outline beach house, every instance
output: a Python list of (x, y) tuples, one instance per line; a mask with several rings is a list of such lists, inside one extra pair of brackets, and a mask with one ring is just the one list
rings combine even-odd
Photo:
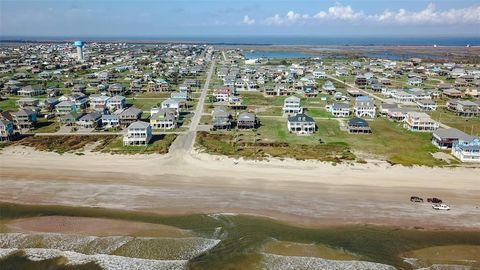
[(286, 114), (287, 116), (296, 114), (304, 112), (303, 111), (303, 109), (300, 104), (300, 98), (295, 96), (289, 96), (284, 100), (284, 104), (282, 109), (285, 116)]
[(294, 133), (298, 135), (307, 135), (312, 134), (316, 131), (316, 126), (315, 122), (313, 118), (303, 113), (299, 113), (295, 115), (288, 117), (288, 121), (287, 126), (289, 132)]
[(21, 109), (16, 112), (11, 113), (13, 120), (14, 125), (16, 129), (32, 129), (37, 121), (37, 113), (29, 109)]
[(350, 105), (346, 103), (334, 103), (326, 106), (326, 110), (331, 113), (334, 117), (349, 117), (351, 113)]
[(14, 134), (14, 127), (13, 122), (12, 122), (8, 120), (0, 119), (0, 142), (9, 142), (13, 136)]
[(90, 109), (92, 110), (99, 111), (104, 111), (107, 107), (107, 101), (111, 98), (105, 95), (104, 95), (92, 94), (94, 95), (90, 95), (89, 100)]
[(123, 142), (124, 146), (147, 146), (150, 141), (152, 137), (152, 129), (150, 124), (146, 122), (140, 121), (135, 121), (128, 126), (128, 129), (127, 134), (125, 134), (123, 138)]
[(372, 132), (370, 127), (369, 126), (367, 121), (361, 118), (356, 117), (351, 119), (348, 122), (348, 127), (349, 133), (356, 134), (368, 134)]
[(114, 113), (114, 114), (118, 115), (120, 124), (122, 127), (126, 127), (140, 119), (142, 112), (143, 111), (133, 106), (131, 106), (131, 107), (118, 110)]
[(454, 142), (461, 140), (466, 141), (470, 140), (473, 137), (455, 128), (439, 128), (432, 133), (432, 144), (441, 149), (447, 149), (452, 148)]
[(107, 100), (106, 103), (107, 108), (111, 111), (114, 111), (125, 108), (126, 106), (126, 98), (123, 96), (119, 95), (115, 95)]
[(452, 151), (452, 155), (453, 155), (463, 162), (469, 162), (480, 163), (480, 138), (478, 137), (472, 137), (472, 138), (465, 140), (460, 140), (453, 142)]
[(422, 112), (418, 112), (412, 111), (411, 112), (407, 112), (406, 115), (404, 122), (404, 127), (411, 131), (426, 132), (431, 132), (437, 129), (438, 129), (439, 125), (436, 121), (432, 120), (428, 114)]
[(257, 123), (255, 115), (252, 113), (247, 112), (243, 112), (238, 116), (237, 123), (237, 128), (242, 129), (251, 129), (255, 128)]
[(373, 99), (367, 96), (360, 96), (356, 98), (354, 108), (354, 112), (355, 116), (360, 117), (358, 118), (367, 117), (374, 118), (376, 113), (376, 108)]
[(159, 111), (151, 115), (150, 120), (150, 125), (151, 125), (153, 129), (171, 129), (176, 128), (177, 124), (177, 113), (175, 109), (171, 108), (164, 108), (157, 110)]
[(212, 112), (212, 118), (213, 128), (216, 129), (230, 129), (231, 127), (231, 114), (223, 107), (215, 107)]

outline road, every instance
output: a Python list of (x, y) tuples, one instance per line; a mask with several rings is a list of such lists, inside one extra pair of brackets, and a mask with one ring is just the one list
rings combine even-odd
[(180, 158), (186, 154), (190, 153), (193, 148), (196, 134), (203, 111), (204, 106), (207, 95), (212, 75), (214, 71), (215, 64), (215, 60), (212, 60), (207, 76), (206, 80), (204, 85), (196, 108), (188, 131), (184, 133), (179, 135), (170, 148), (169, 155), (172, 157), (178, 157)]

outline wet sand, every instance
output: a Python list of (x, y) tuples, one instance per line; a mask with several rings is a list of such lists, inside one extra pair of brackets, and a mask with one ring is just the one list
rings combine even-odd
[[(384, 163), (373, 163), (366, 165), (333, 165), (311, 161), (275, 160), (268, 162), (241, 161), (236, 166), (231, 159), (201, 154), (182, 156), (170, 155), (164, 156), (152, 155), (123, 156), (87, 153), (83, 156), (38, 152), (28, 148), (12, 147), (3, 150), (0, 156), (0, 201), (19, 203), (99, 207), (178, 215), (194, 213), (233, 213), (265, 216), (303, 226), (343, 225), (350, 224), (373, 224), (412, 228), (474, 230), (480, 230), (480, 186), (478, 178), (480, 168), (438, 168), (390, 166)], [(408, 201), (411, 195), (439, 197), (452, 206), (452, 211), (439, 212), (432, 209), (430, 203), (415, 204)]]

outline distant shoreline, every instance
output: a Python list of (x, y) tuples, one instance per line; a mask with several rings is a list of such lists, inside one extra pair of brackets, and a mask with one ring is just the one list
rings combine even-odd
[(57, 36), (59, 37), (11, 36), (0, 36), (0, 43), (60, 43), (71, 42), (75, 40), (83, 40), (87, 42), (107, 43), (114, 42), (119, 42), (131, 44), (192, 44), (226, 46), (332, 46), (339, 46), (348, 47), (363, 46), (367, 47), (386, 46), (428, 46), (451, 47), (480, 46), (480, 37), (305, 37), (301, 36), (297, 37), (293, 36), (289, 37), (267, 36), (247, 36), (231, 37), (227, 36), (209, 37), (195, 37), (191, 36), (179, 37), (86, 37), (79, 36), (77, 37)]

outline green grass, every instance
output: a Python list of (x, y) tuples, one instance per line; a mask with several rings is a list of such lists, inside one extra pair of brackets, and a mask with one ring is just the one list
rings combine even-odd
[(456, 128), (468, 134), (479, 136), (480, 134), (480, 117), (467, 118), (458, 116), (444, 108), (438, 108), (437, 110), (432, 112), (427, 113), (435, 120), (454, 128)]
[(106, 141), (94, 149), (94, 151), (98, 151), (103, 153), (122, 154), (153, 154), (155, 153), (160, 154), (164, 154), (168, 153), (169, 148), (177, 136), (174, 134), (168, 134), (166, 135), (153, 135), (151, 142), (146, 146), (123, 146), (123, 137), (118, 137), (112, 140)]
[(52, 133), (58, 131), (60, 127), (60, 125), (57, 121), (49, 119), (41, 118), (39, 118), (35, 128), (33, 131), (36, 133)]
[(284, 100), (287, 97), (283, 96), (277, 97), (279, 96), (271, 97), (265, 97), (262, 93), (258, 92), (240, 92), (240, 96), (242, 97), (242, 101), (244, 105), (257, 105), (266, 106), (270, 105), (277, 106), (283, 106)]
[(17, 98), (8, 98), (8, 99), (0, 101), (0, 111), (14, 111), (18, 110), (16, 102), (19, 99)]
[(312, 117), (327, 118), (332, 118), (333, 116), (328, 112), (324, 109), (316, 108), (309, 108), (305, 110), (305, 112), (306, 114)]
[[(448, 165), (445, 162), (434, 158), (431, 154), (440, 151), (431, 144), (431, 133), (423, 133), (411, 132), (405, 129), (399, 124), (380, 118), (369, 122), (373, 133), (368, 135), (350, 134), (346, 131), (341, 130), (338, 120), (316, 120), (318, 130), (310, 136), (298, 136), (288, 132), (285, 118), (260, 117), (259, 118), (261, 125), (256, 131), (221, 131), (212, 133), (212, 136), (204, 135), (202, 139), (196, 142), (207, 152), (231, 156), (258, 157), (264, 157), (268, 155), (279, 157), (293, 157), (299, 159), (315, 159), (327, 161), (338, 161), (339, 157), (344, 160), (350, 160), (357, 156), (379, 159), (383, 159), (393, 164), (399, 164), (407, 166), (418, 165), (433, 166)], [(263, 143), (265, 147), (255, 148), (255, 144), (260, 147)], [(324, 152), (323, 155), (317, 152)], [(355, 156), (348, 152), (353, 152)]]
[(161, 102), (165, 100), (166, 99), (157, 98), (159, 99), (140, 99), (128, 98), (127, 101), (127, 103), (132, 105), (146, 112), (149, 112), (151, 108), (157, 105), (161, 105)]
[(72, 153), (82, 151), (86, 145), (100, 142), (101, 143), (107, 143), (114, 139), (117, 136), (107, 135), (73, 135), (69, 136), (33, 136), (27, 137), (21, 140), (14, 143), (16, 145), (20, 145), (32, 147), (37, 150), (42, 151), (55, 152), (60, 154), (65, 153)]

